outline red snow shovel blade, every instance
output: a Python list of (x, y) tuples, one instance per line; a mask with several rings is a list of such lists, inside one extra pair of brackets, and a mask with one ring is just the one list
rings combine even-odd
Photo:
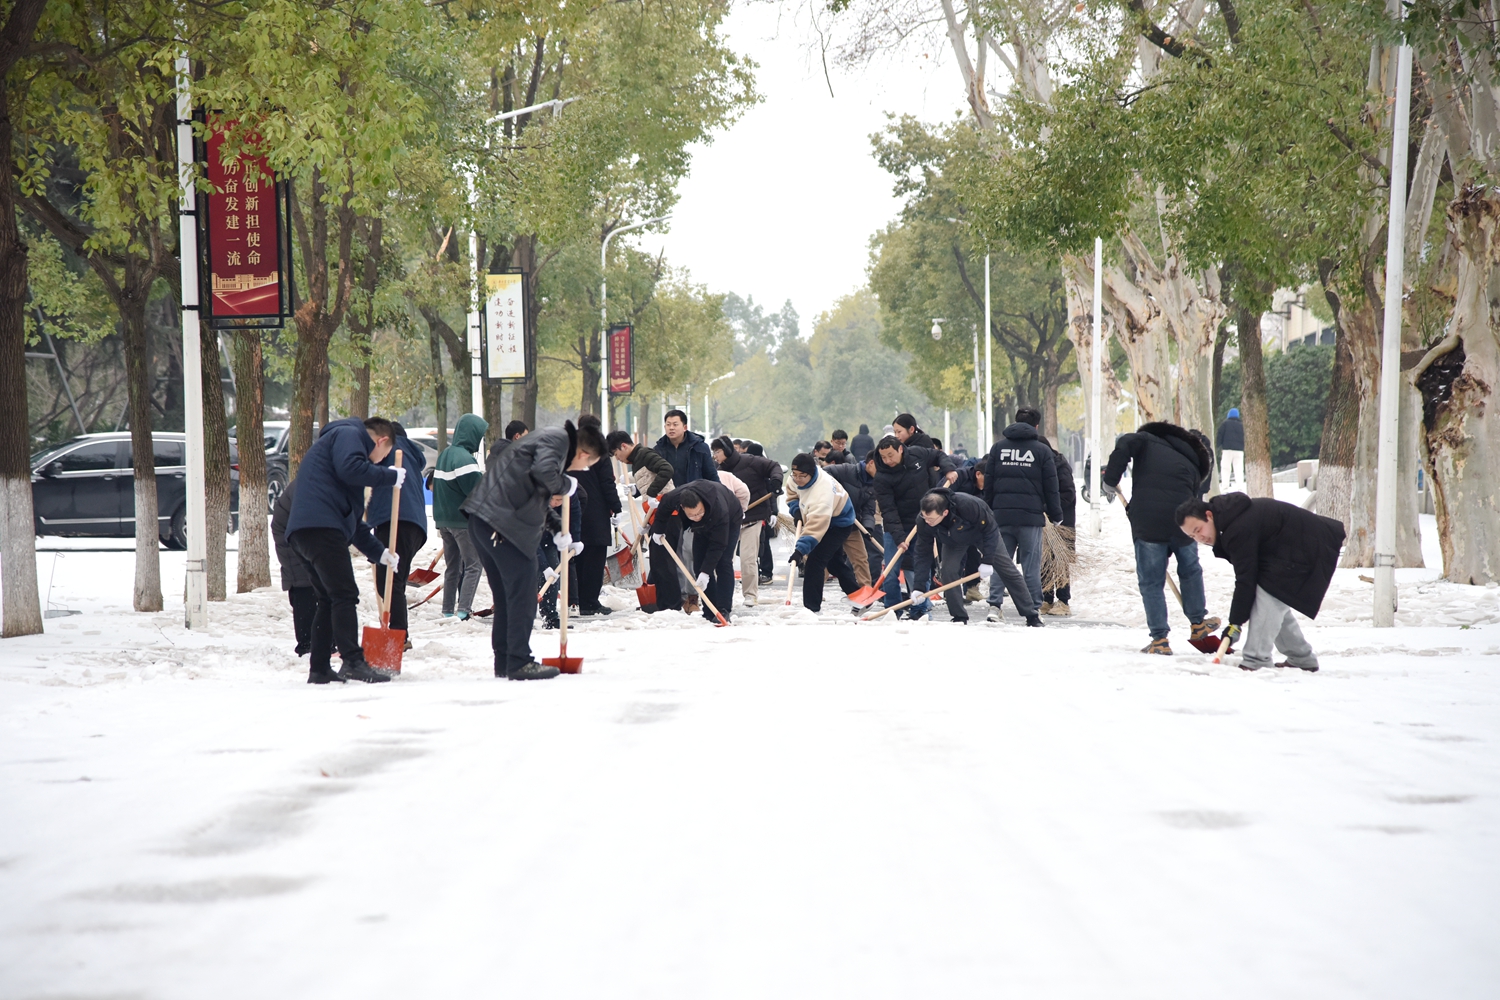
[(410, 571), (407, 581), (407, 586), (421, 586), (438, 579), (439, 574), (435, 570), (422, 568)]
[(407, 633), (403, 630), (367, 626), (363, 629), (362, 646), (366, 662), (373, 669), (388, 673), (399, 674), (401, 669), (402, 656)]
[(880, 593), (871, 586), (865, 586), (848, 595), (848, 599), (851, 604), (856, 606), (865, 607), (872, 605), (880, 597)]
[(647, 584), (635, 589), (641, 611), (648, 613), (654, 613), (658, 611), (656, 589), (654, 585)]
[[(1219, 652), (1220, 636), (1209, 635), (1196, 639), (1189, 638), (1188, 643), (1202, 653), (1213, 655)], [(1226, 653), (1233, 652), (1233, 644), (1225, 650)]]
[(581, 674), (582, 657), (576, 657), (559, 656), (542, 658), (543, 665), (556, 667), (561, 673), (570, 674)]

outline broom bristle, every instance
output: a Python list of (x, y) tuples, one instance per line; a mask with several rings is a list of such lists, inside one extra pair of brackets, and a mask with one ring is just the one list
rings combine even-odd
[(790, 532), (795, 532), (796, 528), (796, 523), (792, 517), (784, 513), (777, 513), (777, 520), (782, 530)]
[(1049, 523), (1043, 526), (1043, 538), (1041, 574), (1043, 590), (1050, 592), (1070, 584), (1072, 565), (1076, 560), (1076, 532), (1074, 528)]

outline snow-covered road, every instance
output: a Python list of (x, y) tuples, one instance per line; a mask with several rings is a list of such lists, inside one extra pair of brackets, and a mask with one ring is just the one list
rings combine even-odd
[[(1307, 627), (1324, 669), (1247, 673), (1194, 656), (1148, 657), (1118, 533), (1085, 561), (1078, 617), (1130, 626), (853, 623), (835, 594), (821, 620), (764, 606), (727, 631), (677, 617), (625, 615), (582, 627), (570, 647), (586, 672), (535, 685), (490, 678), (487, 626), (419, 618), (405, 675), (392, 685), (309, 688), (291, 646), (282, 595), (266, 591), (215, 605), (209, 634), (182, 630), (179, 598), (167, 615), (139, 616), (57, 592), (87, 614), (48, 621), (48, 635), (0, 645), (0, 996), (11, 997), (850, 997), (1494, 997), (1500, 974), (1500, 629), (1491, 612), (1496, 590), (1429, 583), (1434, 571), (1403, 571), (1403, 614), (1474, 621), (1371, 631), (1354, 611), (1362, 583), (1341, 571), (1328, 620)], [(127, 567), (113, 601), (128, 605), (128, 554), (69, 554), (95, 583)], [(1214, 610), (1227, 598), (1227, 570), (1206, 559)]]

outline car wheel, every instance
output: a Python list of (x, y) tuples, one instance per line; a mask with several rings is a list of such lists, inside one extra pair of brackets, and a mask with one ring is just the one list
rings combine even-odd
[(268, 511), (274, 511), (277, 500), (286, 487), (285, 474), (278, 470), (273, 470), (267, 475)]
[(171, 517), (167, 536), (163, 538), (163, 542), (168, 549), (175, 550), (185, 550), (187, 546), (185, 523), (185, 506), (177, 509)]

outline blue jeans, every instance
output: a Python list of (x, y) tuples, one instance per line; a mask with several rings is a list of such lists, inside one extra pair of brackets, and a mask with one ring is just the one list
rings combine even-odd
[(1008, 555), (1012, 556), (1020, 568), (1024, 577), (1034, 605), (1040, 605), (1042, 601), (1042, 590), (1040, 573), (1042, 554), (1042, 526), (1001, 525), (1000, 530), (1002, 547)]
[(1191, 623), (1200, 623), (1207, 614), (1202, 571), (1195, 542), (1191, 541), (1175, 549), (1168, 544), (1135, 540), (1138, 585), (1143, 601), (1151, 637), (1155, 639), (1166, 637), (1169, 632), (1167, 605), (1164, 592), (1168, 555), (1175, 556), (1182, 593), (1183, 609)]
[[(884, 584), (882, 602), (883, 606), (889, 607), (902, 601), (900, 578), (901, 564), (892, 566)], [(894, 558), (901, 541), (887, 531), (884, 538), (883, 566)], [(908, 585), (912, 593), (920, 592), (924, 587), (923, 582), (914, 580), (914, 573), (908, 572)], [(931, 609), (930, 601), (925, 601), (912, 605), (913, 610)], [(909, 549), (903, 556), (902, 563), (910, 562), (911, 554)], [(913, 539), (914, 545), (917, 540)]]

